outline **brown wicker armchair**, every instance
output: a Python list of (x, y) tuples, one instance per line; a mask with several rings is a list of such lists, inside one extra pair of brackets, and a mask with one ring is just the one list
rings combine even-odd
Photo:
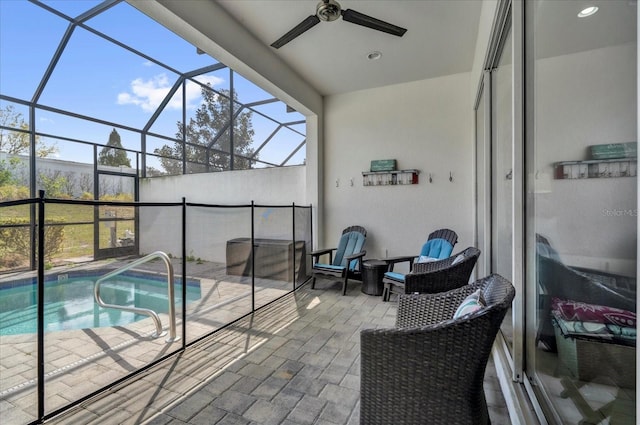
[[(385, 424), (468, 424), (477, 425), (490, 423), (483, 388), (484, 374), (493, 343), (502, 322), (515, 294), (515, 290), (511, 283), (499, 275), (490, 275), (471, 284), (447, 292), (435, 294), (400, 294), (396, 328), (390, 329), (369, 329), (361, 331), (361, 386), (360, 423), (368, 425)], [(452, 318), (461, 302), (477, 289), (481, 289), (487, 306), (470, 314), (456, 319)]]
[(468, 248), (445, 259), (437, 261), (422, 263), (414, 263), (412, 271), (404, 276), (404, 282), (399, 282), (394, 279), (384, 278), (383, 301), (388, 301), (390, 297), (391, 293), (401, 294), (402, 293), (435, 293), (447, 291), (468, 284), (472, 273), (481, 251), (473, 246)]

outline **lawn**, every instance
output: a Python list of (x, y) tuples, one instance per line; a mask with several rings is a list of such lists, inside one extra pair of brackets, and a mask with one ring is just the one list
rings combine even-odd
[[(51, 258), (56, 262), (79, 257), (94, 257), (94, 206), (88, 205), (80, 205), (45, 203), (45, 223), (68, 223), (63, 226), (62, 242), (62, 249)], [(125, 237), (127, 230), (133, 233), (135, 229), (135, 207), (101, 206), (97, 207), (101, 218), (114, 217), (115, 220), (101, 221), (99, 225), (99, 248), (107, 248), (114, 246), (115, 240)], [(17, 252), (16, 246), (12, 247), (11, 241), (0, 241), (0, 254), (4, 254), (0, 260), (0, 270), (4, 270), (29, 266), (29, 252)], [(20, 206), (0, 207), (0, 226), (10, 223), (17, 224), (26, 224), (21, 229), (28, 231), (30, 205), (18, 205)]]

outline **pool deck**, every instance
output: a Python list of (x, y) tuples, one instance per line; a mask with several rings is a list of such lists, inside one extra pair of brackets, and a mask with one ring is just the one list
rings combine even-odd
[[(359, 422), (359, 333), (361, 329), (394, 326), (396, 311), (396, 302), (382, 302), (381, 297), (362, 294), (360, 282), (350, 281), (347, 296), (341, 296), (341, 283), (322, 279), (313, 290), (307, 285), (189, 347), (183, 352), (47, 421), (56, 424), (339, 424), (355, 424)], [(180, 347), (178, 342), (166, 343), (164, 338), (151, 338), (155, 328), (149, 318), (126, 327), (100, 328), (46, 333), (45, 345), (46, 412), (53, 412), (117, 380)], [(35, 372), (35, 335), (0, 337), (1, 360), (0, 415), (8, 424), (26, 424), (35, 420), (37, 400)], [(241, 316), (250, 305), (246, 278), (225, 275), (218, 264), (189, 265), (190, 275), (210, 276), (201, 280), (202, 301), (187, 308), (189, 342)], [(511, 424), (492, 362), (487, 367), (485, 386), (492, 424)], [(291, 284), (256, 279), (256, 305), (262, 305), (288, 292)], [(159, 264), (150, 266), (161, 271)], [(160, 315), (164, 324), (167, 315)]]
[[(106, 327), (45, 332), (44, 373), (46, 385), (45, 412), (53, 412), (108, 385), (180, 348), (182, 341), (166, 343), (167, 336), (153, 338), (156, 329), (150, 317), (124, 326)], [(204, 263), (191, 267), (191, 271), (208, 278), (199, 278), (201, 293), (200, 301), (188, 303), (186, 312), (189, 322), (188, 341), (193, 341), (239, 318), (251, 310), (251, 278), (225, 275), (224, 264)], [(37, 338), (35, 334), (0, 335), (0, 417), (12, 424), (25, 424), (34, 421), (37, 416), (37, 357)], [(255, 305), (260, 307), (292, 290), (291, 283), (256, 279)], [(5, 282), (28, 279), (31, 273), (27, 272), (2, 277)], [(145, 264), (145, 271), (162, 273), (164, 264)], [(177, 335), (182, 338), (181, 311), (177, 308)], [(168, 328), (168, 314), (159, 314), (164, 328)], [(103, 268), (104, 264), (95, 264), (82, 265), (83, 269)], [(51, 273), (63, 273), (68, 270), (63, 268)]]
[[(381, 298), (363, 294), (357, 282), (350, 283), (348, 295), (340, 296), (340, 283), (321, 280), (314, 291), (308, 285), (190, 347), (180, 355), (164, 362), (57, 417), (46, 422), (53, 424), (249, 424), (317, 424), (322, 425), (359, 423), (359, 334), (361, 329), (393, 326), (397, 305), (393, 302), (382, 302)], [(485, 387), (492, 423), (498, 425), (511, 423), (492, 363), (487, 368)]]

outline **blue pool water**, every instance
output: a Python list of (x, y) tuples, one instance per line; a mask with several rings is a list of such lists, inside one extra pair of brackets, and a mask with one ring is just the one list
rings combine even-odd
[[(97, 279), (109, 271), (95, 271), (91, 274), (83, 273), (47, 276), (44, 289), (45, 331), (52, 331), (101, 327), (122, 326), (149, 317), (116, 309), (98, 307), (94, 300), (94, 284)], [(152, 309), (159, 313), (168, 313), (167, 281), (165, 277), (137, 272), (126, 272), (101, 284), (101, 297), (105, 303)], [(0, 335), (12, 335), (37, 333), (37, 286), (34, 280), (15, 282), (9, 284), (0, 284)], [(186, 293), (187, 303), (200, 299), (201, 295), (199, 280), (188, 279)], [(182, 303), (182, 281), (176, 278), (175, 285), (175, 296), (176, 306), (178, 310)]]

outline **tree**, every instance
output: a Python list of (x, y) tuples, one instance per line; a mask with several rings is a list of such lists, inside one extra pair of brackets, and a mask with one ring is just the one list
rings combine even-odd
[(120, 135), (118, 133), (115, 128), (114, 128), (110, 134), (109, 139), (106, 146), (100, 151), (98, 159), (98, 164), (103, 165), (119, 167), (120, 166), (125, 166), (131, 168), (131, 164), (126, 152), (123, 148)]
[(152, 177), (161, 176), (165, 174), (160, 170), (156, 168), (151, 166), (147, 166), (146, 169), (146, 176), (148, 177)]
[(71, 194), (66, 193), (64, 189), (68, 187), (68, 182), (62, 171), (58, 170), (45, 169), (39, 170), (37, 178), (38, 180), (38, 187), (44, 190), (47, 197), (50, 198), (60, 198), (67, 197)]
[[(252, 112), (248, 110), (237, 115), (233, 122), (233, 151), (235, 155), (233, 168), (230, 164), (230, 116), (231, 104), (228, 90), (220, 90), (219, 94), (213, 91), (209, 85), (201, 90), (203, 101), (200, 107), (196, 110), (195, 117), (190, 118), (185, 130), (183, 122), (177, 122), (178, 130), (176, 134), (177, 139), (182, 140), (185, 133), (187, 143), (184, 147), (184, 157), (187, 161), (186, 168), (186, 173), (209, 171), (219, 171), (231, 169), (250, 169), (253, 162), (247, 158), (252, 156), (254, 151), (251, 145), (254, 134), (252, 123)], [(159, 154), (161, 165), (168, 174), (182, 174), (183, 143), (177, 141), (173, 146), (165, 145), (161, 148), (155, 149), (154, 153)], [(237, 99), (236, 92), (233, 100)]]
[[(22, 114), (15, 111), (14, 105), (9, 105), (0, 109), (0, 151), (12, 155), (30, 155), (30, 143), (29, 124), (23, 119)], [(40, 137), (36, 136), (36, 155), (39, 157), (46, 157), (58, 151), (55, 145), (48, 146), (40, 141)], [(7, 130), (7, 128), (16, 128), (16, 130)]]
[(13, 184), (13, 177), (11, 172), (6, 165), (5, 161), (1, 160), (0, 161), (0, 186), (8, 185), (9, 184)]

